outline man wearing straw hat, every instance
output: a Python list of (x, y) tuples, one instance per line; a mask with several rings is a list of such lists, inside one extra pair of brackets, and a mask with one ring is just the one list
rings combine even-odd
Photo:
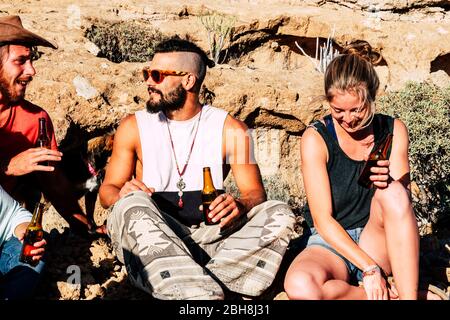
[[(23, 27), (19, 16), (5, 16), (0, 18), (0, 166), (0, 184), (12, 197), (30, 209), (30, 203), (40, 198), (38, 193), (42, 192), (64, 219), (69, 223), (71, 230), (77, 233), (86, 235), (88, 231), (95, 232), (95, 223), (88, 220), (79, 205), (71, 186), (63, 173), (56, 164), (61, 160), (62, 154), (58, 150), (52, 123), (48, 113), (41, 108), (25, 100), (26, 89), (36, 72), (32, 62), (36, 52), (35, 46), (43, 46), (56, 49), (55, 45), (41, 37), (27, 30)], [(39, 118), (46, 118), (47, 132), (51, 142), (51, 149), (35, 147), (39, 132)]]

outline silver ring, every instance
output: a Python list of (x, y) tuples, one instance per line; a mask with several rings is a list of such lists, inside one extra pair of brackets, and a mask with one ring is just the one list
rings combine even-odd
[(227, 194), (225, 193), (223, 194), (222, 195), (224, 202), (227, 198)]

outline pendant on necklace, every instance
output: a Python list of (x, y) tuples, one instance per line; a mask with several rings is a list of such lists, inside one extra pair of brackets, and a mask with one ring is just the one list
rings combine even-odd
[(182, 178), (180, 176), (180, 180), (179, 180), (176, 185), (179, 190), (178, 194), (179, 196), (178, 206), (181, 208), (183, 208), (183, 199), (182, 201), (183, 190), (186, 186), (186, 185)]

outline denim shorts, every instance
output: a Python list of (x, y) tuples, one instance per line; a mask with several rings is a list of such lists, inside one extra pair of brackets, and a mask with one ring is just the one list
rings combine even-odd
[[(350, 261), (340, 254), (320, 236), (317, 232), (315, 228), (310, 228), (310, 234), (304, 234), (308, 236), (306, 247), (317, 245), (324, 247), (338, 256), (343, 260), (347, 268), (350, 275), (351, 281), (357, 283), (358, 281), (362, 281), (362, 271), (355, 266)], [(345, 230), (357, 245), (358, 244), (361, 233), (364, 228), (360, 227), (358, 228)], [(308, 232), (307, 228), (304, 232)]]

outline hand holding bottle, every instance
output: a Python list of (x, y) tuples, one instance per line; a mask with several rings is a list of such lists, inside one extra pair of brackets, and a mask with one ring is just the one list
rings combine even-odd
[(45, 204), (45, 199), (42, 193), (41, 195), (41, 199), (36, 205), (30, 222), (26, 227), (25, 231), (19, 229), (16, 233), (18, 235), (18, 239), (23, 241), (21, 253), (19, 260), (20, 262), (29, 264), (33, 266), (37, 265), (44, 252), (43, 247), (46, 243), (44, 239), (44, 233), (42, 225), (42, 220)]
[(4, 174), (11, 176), (21, 176), (36, 171), (54, 171), (55, 167), (51, 165), (53, 161), (60, 161), (62, 156), (61, 152), (55, 150), (51, 150), (51, 141), (47, 133), (47, 125), (46, 118), (41, 117), (39, 120), (39, 129), (37, 138), (35, 142), (35, 148), (31, 148), (20, 153), (8, 161), (5, 161), (2, 165), (2, 170)]
[[(45, 246), (47, 243), (45, 239), (36, 242), (31, 245), (36, 248), (30, 251), (30, 252), (33, 257), (33, 261), (38, 261), (41, 259), (45, 252)], [(15, 236), (19, 239), (17, 240), (23, 241), (29, 222), (25, 222), (20, 224), (15, 228)]]
[(4, 164), (3, 170), (6, 175), (15, 176), (20, 176), (36, 171), (48, 171), (46, 172), (54, 171), (54, 166), (48, 166), (41, 164), (50, 161), (61, 161), (62, 153), (58, 151), (44, 148), (31, 148), (18, 154), (14, 157), (7, 163)]
[(202, 191), (202, 204), (199, 209), (203, 211), (204, 219), (206, 225), (213, 225), (219, 223), (220, 228), (221, 228), (228, 224), (233, 219), (239, 216), (241, 211), (237, 201), (230, 195), (226, 193), (218, 195), (218, 192), (214, 186), (212, 177), (210, 167), (203, 167), (203, 177), (204, 185)]
[(242, 207), (238, 201), (234, 197), (229, 194), (224, 193), (216, 197), (214, 201), (209, 205), (208, 215), (212, 222), (212, 224), (219, 223), (220, 221), (219, 227), (222, 228), (227, 225), (233, 220), (239, 217), (243, 211)]
[(366, 162), (364, 166), (361, 171), (358, 181), (359, 184), (364, 187), (369, 188), (375, 185), (376, 187), (383, 188), (387, 187), (390, 178), (389, 175), (389, 168), (388, 153), (390, 149), (392, 142), (393, 136), (390, 132), (374, 149), (366, 158)]
[(370, 170), (371, 174), (369, 178), (372, 182), (375, 187), (380, 188), (382, 189), (387, 187), (389, 183), (391, 178), (389, 174), (390, 170), (389, 169), (390, 161), (388, 160), (378, 160), (375, 165), (370, 168)]

